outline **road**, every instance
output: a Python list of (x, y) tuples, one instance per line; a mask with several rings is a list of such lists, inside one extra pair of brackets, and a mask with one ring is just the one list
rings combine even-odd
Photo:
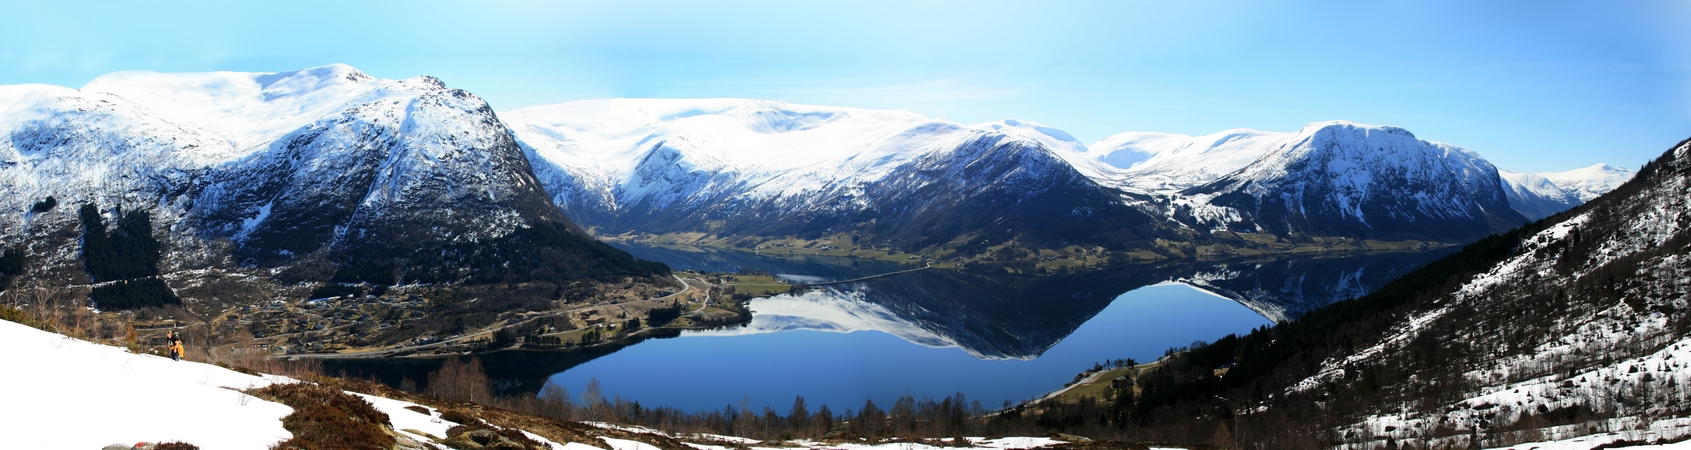
[(816, 283), (801, 285), (807, 287), (832, 285), (853, 283), (912, 272), (929, 269), (933, 266), (929, 263), (923, 267), (873, 275), (853, 279)]

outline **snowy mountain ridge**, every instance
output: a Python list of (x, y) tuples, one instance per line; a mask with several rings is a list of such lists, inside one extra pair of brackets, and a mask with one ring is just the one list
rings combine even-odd
[[(1199, 137), (1128, 131), (1087, 146), (1057, 128), (1015, 119), (968, 126), (907, 112), (812, 106), (746, 99), (614, 99), (582, 101), (520, 109), (502, 114), (537, 165), (536, 170), (554, 201), (573, 217), (611, 233), (692, 231), (726, 235), (759, 235), (782, 230), (749, 230), (732, 222), (738, 213), (770, 209), (829, 217), (825, 230), (861, 230), (888, 201), (875, 197), (876, 186), (900, 182), (901, 169), (989, 138), (1055, 158), (1086, 179), (1083, 188), (1115, 208), (1162, 217), (1174, 228), (1273, 233), (1279, 235), (1355, 235), (1459, 241), (1499, 231), (1525, 219), (1510, 206), (1541, 198), (1501, 189), (1502, 174), (1471, 150), (1417, 138), (1404, 129), (1334, 121), (1312, 123), (1296, 133), (1236, 129)], [(1456, 225), (1443, 233), (1423, 233), (1429, 224)], [(987, 184), (968, 178), (925, 183)], [(1279, 211), (1260, 211), (1259, 201), (1271, 201)], [(1257, 199), (1242, 205), (1234, 192)], [(1224, 180), (1232, 185), (1197, 188)]]

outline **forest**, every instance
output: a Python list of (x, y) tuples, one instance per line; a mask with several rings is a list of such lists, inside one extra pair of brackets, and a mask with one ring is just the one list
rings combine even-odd
[(79, 210), (79, 217), (83, 226), (83, 255), (88, 271), (95, 282), (131, 279), (158, 275), (157, 266), (161, 256), (162, 246), (152, 234), (151, 214), (142, 210), (132, 210), (125, 214), (120, 207), (113, 214), (117, 219), (109, 233), (104, 219), (94, 204), (84, 204)]
[(98, 208), (92, 204), (83, 204), (77, 212), (83, 228), (83, 257), (92, 282), (101, 283), (92, 289), (91, 299), (98, 308), (109, 310), (122, 310), (182, 304), (180, 299), (157, 275), (163, 245), (153, 236), (151, 216), (147, 211), (136, 209), (125, 212), (119, 207), (113, 214), (117, 218), (110, 232)]
[[(560, 224), (541, 222), (529, 227), (521, 227), (506, 236), (486, 242), (467, 242), (447, 244), (443, 248), (403, 255), (408, 260), (401, 275), (404, 283), (437, 283), (460, 282), (470, 284), (510, 283), (532, 281), (559, 281), (630, 276), (660, 276), (669, 274), (669, 267), (661, 263), (637, 259), (628, 253), (588, 237), (576, 234)], [(342, 266), (352, 268), (344, 275), (363, 281), (378, 281), (387, 275), (378, 271), (393, 259), (381, 260), (379, 256), (361, 256)]]

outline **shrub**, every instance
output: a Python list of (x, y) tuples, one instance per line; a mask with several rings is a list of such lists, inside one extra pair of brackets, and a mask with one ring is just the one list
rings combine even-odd
[(7, 248), (0, 256), (0, 272), (9, 275), (16, 275), (24, 272), (25, 258), (23, 252), (16, 248)]
[(55, 208), (57, 204), (57, 200), (53, 196), (49, 196), (44, 199), (33, 204), (31, 211), (37, 213), (43, 213), (48, 212)]
[(154, 450), (199, 450), (198, 446), (189, 443), (181, 442), (163, 442), (165, 443), (160, 443), (153, 447)]
[[(485, 427), (486, 425), (478, 418), (459, 410), (442, 410), (440, 417), (443, 420), (453, 422), (470, 427)], [(449, 435), (454, 434), (449, 431)]]
[(397, 440), (384, 429), (390, 426), (389, 417), (362, 398), (331, 387), (307, 383), (273, 385), (253, 391), (255, 395), (293, 407), (296, 411), (283, 418), (283, 426), (295, 436), (271, 448), (308, 450), (333, 449), (378, 450), (392, 448)]
[(8, 306), (0, 305), (0, 320), (11, 321), (35, 328), (56, 333), (56, 328), (51, 323), (37, 319), (21, 310)]

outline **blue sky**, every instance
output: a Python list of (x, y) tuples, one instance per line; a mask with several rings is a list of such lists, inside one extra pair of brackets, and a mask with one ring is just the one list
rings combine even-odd
[(1205, 134), (1232, 128), (1294, 130), (1309, 122), (1334, 119), (1401, 126), (1424, 138), (1474, 149), (1503, 168), (1529, 172), (1565, 170), (1602, 161), (1634, 168), (1691, 134), (1691, 29), (1691, 7), (1682, 2), (1497, 2), (1384, 1), (1372, 2), (1059, 2), (874, 2), (311, 2), (72, 1), (0, 3), (0, 84), (43, 83), (77, 87), (99, 75), (117, 70), (274, 72), (341, 62), (386, 79), (430, 74), (486, 98), (499, 110), (582, 99), (613, 97), (749, 97), (815, 104), (910, 110), (967, 123), (1016, 118), (1058, 127), (1087, 142), (1128, 130)]

